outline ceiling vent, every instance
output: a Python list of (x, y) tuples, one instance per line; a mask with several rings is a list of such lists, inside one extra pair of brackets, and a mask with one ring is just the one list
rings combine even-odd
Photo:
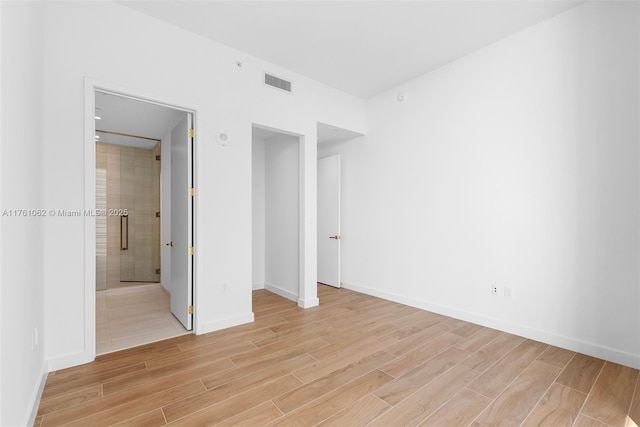
[(289, 92), (291, 92), (291, 82), (269, 74), (265, 72), (264, 77), (264, 83), (275, 88)]

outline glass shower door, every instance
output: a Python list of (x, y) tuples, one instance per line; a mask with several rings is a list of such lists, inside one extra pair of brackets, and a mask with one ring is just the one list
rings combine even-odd
[(159, 143), (154, 148), (148, 149), (122, 146), (120, 150), (120, 213), (120, 234), (121, 238), (120, 265), (120, 282), (159, 282), (160, 278), (160, 178)]

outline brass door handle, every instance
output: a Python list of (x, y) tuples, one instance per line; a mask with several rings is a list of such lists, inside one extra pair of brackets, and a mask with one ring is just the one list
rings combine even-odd
[(173, 247), (173, 242), (172, 241), (168, 243), (166, 243), (166, 246)]
[(340, 236), (339, 235), (335, 235), (333, 236), (329, 236), (330, 240), (331, 239), (339, 240), (340, 238)]
[(128, 219), (128, 215), (120, 215), (120, 245), (121, 251), (129, 250), (128, 246), (129, 240), (128, 238), (129, 234)]

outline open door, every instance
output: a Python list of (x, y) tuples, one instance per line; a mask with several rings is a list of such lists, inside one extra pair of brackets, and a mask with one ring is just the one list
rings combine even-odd
[(336, 287), (341, 287), (340, 267), (340, 154), (318, 159), (318, 190), (317, 194), (318, 212), (318, 260), (317, 264), (318, 272), (318, 282)]
[(193, 216), (194, 207), (193, 152), (194, 141), (193, 132), (192, 114), (188, 113), (173, 130), (171, 136), (171, 240), (168, 244), (171, 248), (171, 311), (187, 330), (193, 330), (193, 279), (194, 261)]

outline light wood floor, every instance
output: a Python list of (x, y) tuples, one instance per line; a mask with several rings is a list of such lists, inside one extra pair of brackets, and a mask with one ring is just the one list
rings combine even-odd
[(68, 424), (82, 426), (121, 425), (156, 426), (168, 424), (184, 426), (217, 425), (234, 426), (290, 425), (303, 426), (428, 426), (538, 426), (633, 426), (640, 423), (640, 394), (637, 370), (487, 328), (349, 291), (319, 286), (320, 307), (302, 311), (294, 303), (263, 290), (254, 292), (255, 322), (203, 336), (188, 335), (98, 357), (93, 363), (49, 374), (35, 425), (50, 426)]

